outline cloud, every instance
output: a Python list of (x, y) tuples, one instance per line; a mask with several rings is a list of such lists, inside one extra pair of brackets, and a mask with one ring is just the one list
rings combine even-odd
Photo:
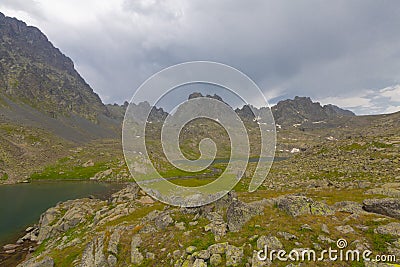
[(324, 98), (319, 100), (322, 104), (327, 104), (331, 103), (342, 107), (350, 109), (354, 111), (360, 115), (365, 115), (383, 113), (383, 114), (392, 113), (400, 111), (400, 85), (394, 85), (381, 89), (371, 90), (365, 90), (360, 92), (356, 95), (347, 95), (331, 97)]
[(380, 95), (384, 97), (387, 97), (389, 101), (396, 102), (400, 102), (400, 85), (396, 85), (394, 86), (387, 87), (385, 88), (380, 90)]
[(2, 8), (4, 8), (15, 11), (24, 12), (31, 15), (32, 16), (37, 17), (41, 17), (43, 20), (43, 14), (41, 8), (41, 6), (39, 2), (35, 0), (2, 0), (1, 4), (0, 4)]
[[(391, 90), (381, 92), (379, 88), (400, 84), (400, 36), (397, 32), (400, 27), (400, 3), (396, 1), (379, 2), (371, 0), (343, 0), (327, 2), (317, 1), (256, 1), (200, 0), (187, 1), (181, 0), (57, 0), (36, 0), (36, 6), (40, 5), (41, 15), (28, 8), (34, 1), (24, 0), (0, 2), (0, 7), (8, 15), (19, 15), (23, 7), (25, 13), (23, 19), (44, 31), (53, 43), (74, 60), (77, 69), (106, 102), (121, 102), (130, 98), (137, 87), (151, 75), (165, 67), (186, 61), (197, 60), (210, 60), (229, 64), (247, 74), (261, 87), (267, 96), (275, 102), (281, 99), (298, 95), (305, 95), (317, 99), (325, 99), (355, 107), (374, 108), (379, 104), (379, 109), (370, 109), (375, 112), (389, 108), (389, 104), (381, 101), (398, 99)], [(375, 88), (370, 95), (364, 88)], [(376, 94), (382, 96), (376, 101), (372, 99)]]

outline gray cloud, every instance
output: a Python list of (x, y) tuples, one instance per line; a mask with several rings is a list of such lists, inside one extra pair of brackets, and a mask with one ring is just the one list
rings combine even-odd
[(34, 0), (2, 0), (0, 4), (1, 7), (13, 10), (14, 11), (19, 11), (26, 12), (34, 16), (39, 18), (44, 19), (43, 13), (41, 9), (40, 3)]
[[(25, 9), (37, 26), (41, 28), (57, 46), (74, 60), (78, 69), (84, 77), (101, 96), (105, 102), (121, 102), (131, 97), (135, 89), (153, 73), (173, 64), (193, 60), (212, 60), (232, 65), (247, 74), (256, 81), (273, 102), (283, 98), (304, 95), (323, 101), (329, 99), (337, 105), (353, 99), (352, 109), (360, 113), (367, 113), (370, 103), (374, 103), (373, 113), (387, 111), (389, 105), (394, 112), (400, 103), (395, 101), (388, 102), (381, 89), (400, 84), (400, 5), (398, 1), (348, 0), (330, 1), (271, 1), (257, 0), (253, 1), (203, 0), (186, 1), (176, 0), (120, 0), (108, 5), (106, 0), (88, 0), (80, 7), (77, 1), (58, 1), (71, 8), (64, 15), (48, 0), (38, 1), (42, 7), (43, 19), (33, 10)], [(0, 2), (0, 8), (6, 8), (10, 13), (21, 8), (15, 5), (13, 9), (10, 3), (34, 3), (25, 0)], [(383, 95), (379, 102), (372, 98), (377, 95)]]

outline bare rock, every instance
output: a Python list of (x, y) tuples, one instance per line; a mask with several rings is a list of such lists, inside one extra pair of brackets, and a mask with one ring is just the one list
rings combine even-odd
[(287, 195), (282, 197), (275, 199), (277, 207), (290, 215), (294, 217), (301, 215), (305, 215), (309, 214), (316, 215), (331, 215), (335, 212), (325, 203), (315, 201), (305, 196), (301, 195)]
[(227, 223), (229, 231), (234, 232), (238, 232), (253, 216), (257, 215), (261, 215), (263, 212), (263, 208), (264, 207), (255, 205), (247, 204), (238, 200), (234, 200), (229, 206), (227, 210), (226, 217), (227, 215)]
[(81, 264), (80, 262), (80, 267), (104, 267), (108, 266), (108, 262), (103, 252), (104, 250), (104, 234), (94, 238), (93, 240), (88, 243), (82, 255)]
[(162, 214), (155, 218), (154, 222), (157, 229), (162, 230), (169, 226), (170, 225), (174, 222), (171, 216), (167, 213), (162, 213)]
[(212, 254), (210, 257), (210, 265), (213, 266), (221, 266), (222, 262), (222, 256), (219, 254)]
[(239, 248), (232, 245), (228, 245), (226, 249), (226, 266), (239, 266), (243, 263), (242, 262), (244, 256), (244, 253), (243, 248)]
[(283, 248), (283, 246), (279, 239), (277, 237), (273, 236), (260, 236), (257, 241), (257, 249), (259, 249), (260, 250), (265, 248), (266, 245), (269, 250), (273, 249), (274, 250), (278, 250)]
[(54, 265), (54, 261), (53, 259), (49, 257), (45, 257), (45, 258), (39, 261), (36, 261), (36, 258), (32, 258), (24, 262), (19, 264), (17, 267), (53, 267)]
[(366, 211), (384, 215), (388, 216), (393, 218), (400, 219), (400, 199), (394, 198), (385, 198), (383, 199), (367, 199), (363, 201), (363, 209)]
[(355, 233), (353, 232), (355, 232), (353, 228), (349, 225), (345, 225), (343, 226), (337, 226), (336, 229), (343, 234)]
[(374, 232), (380, 234), (387, 234), (395, 236), (400, 236), (400, 223), (396, 222), (391, 222), (393, 223), (388, 223), (390, 224), (380, 226), (375, 229)]

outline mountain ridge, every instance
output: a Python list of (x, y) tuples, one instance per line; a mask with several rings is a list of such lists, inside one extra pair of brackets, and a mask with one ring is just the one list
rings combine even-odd
[(0, 91), (3, 97), (12, 98), (26, 103), (52, 116), (75, 114), (94, 121), (96, 120), (96, 116), (102, 114), (107, 115), (108, 111), (100, 98), (90, 87), (75, 69), (72, 60), (66, 56), (48, 40), (46, 36), (37, 28), (32, 26), (27, 26), (24, 22), (14, 18), (7, 17), (0, 13), (0, 75)]

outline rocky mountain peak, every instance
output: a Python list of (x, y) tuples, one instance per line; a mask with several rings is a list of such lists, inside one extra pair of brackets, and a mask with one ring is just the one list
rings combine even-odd
[(327, 105), (323, 106), (318, 102), (313, 102), (310, 97), (302, 97), (296, 96), (293, 100), (289, 99), (282, 101), (278, 102), (272, 109), (276, 122), (281, 125), (291, 125), (302, 124), (307, 122), (312, 123), (320, 122), (325, 120), (343, 116), (354, 116), (355, 114), (349, 110), (345, 110), (333, 105)]
[(53, 117), (76, 115), (96, 122), (98, 115), (108, 115), (107, 109), (101, 101), (99, 97), (84, 80), (75, 69), (72, 60), (66, 56), (57, 48), (55, 48), (45, 35), (37, 28), (32, 26), (28, 26), (22, 21), (12, 18), (0, 14), (0, 98), (12, 101), (19, 105), (20, 103), (27, 104)]

